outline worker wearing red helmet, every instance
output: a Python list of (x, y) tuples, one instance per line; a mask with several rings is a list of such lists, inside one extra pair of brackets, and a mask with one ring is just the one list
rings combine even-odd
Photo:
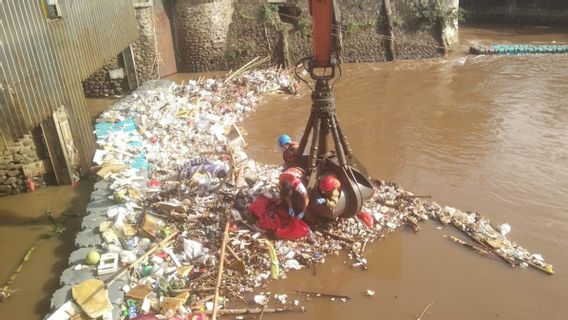
[(306, 189), (302, 181), (304, 174), (304, 170), (298, 167), (291, 167), (282, 172), (279, 177), (279, 181), (281, 201), (287, 206), (289, 215), (297, 218), (302, 219), (309, 202), (309, 197)]
[(339, 181), (335, 176), (331, 175), (327, 175), (322, 177), (319, 183), (319, 189), (321, 196), (317, 198), (316, 203), (320, 205), (324, 205), (325, 204), (328, 208), (333, 209), (337, 207), (339, 199), (340, 193), (340, 189), (341, 185)]
[(286, 168), (291, 166), (295, 164), (297, 157), (298, 150), (299, 146), (298, 142), (292, 141), (288, 135), (284, 134), (278, 137), (278, 142), (283, 154), (284, 166)]

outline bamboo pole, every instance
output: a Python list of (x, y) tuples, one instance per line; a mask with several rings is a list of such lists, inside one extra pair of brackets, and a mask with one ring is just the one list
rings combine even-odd
[(194, 303), (191, 307), (192, 309), (197, 308), (199, 308), (201, 304), (202, 304), (210, 300), (215, 298), (215, 295), (209, 295), (204, 298)]
[(310, 296), (315, 297), (331, 298), (340, 299), (345, 299), (350, 300), (351, 298), (350, 296), (333, 294), (316, 292), (299, 290), (296, 290), (296, 292), (291, 292), (291, 294), (300, 295)]
[(178, 234), (179, 231), (175, 230), (174, 232), (165, 238), (156, 245), (147, 251), (141, 256), (136, 260), (128, 266), (112, 277), (109, 281), (95, 289), (93, 291), (89, 296), (87, 296), (83, 302), (83, 304), (85, 303), (94, 297), (102, 290), (109, 287), (131, 269), (136, 266), (142, 261), (157, 250), (157, 249), (170, 242), (173, 237)]
[(480, 240), (474, 237), (472, 237), (474, 240), (483, 245), (487, 247), (492, 253), (496, 255), (503, 260), (513, 267), (517, 267), (518, 265), (514, 260), (514, 259), (508, 257), (500, 253), (490, 244), (485, 240), (484, 239)]
[(224, 259), (227, 241), (228, 241), (228, 235), (230, 223), (230, 219), (227, 217), (224, 229), (222, 241), (221, 248), (219, 263), (219, 267), (216, 284), (213, 305), (212, 320), (217, 320), (218, 308), (219, 290), (221, 283), (223, 273), (224, 263), (225, 259)]
[(354, 240), (350, 239), (340, 235), (338, 235), (329, 231), (325, 230), (321, 230), (322, 233), (336, 239), (341, 240), (347, 242), (351, 244), (355, 242)]
[(200, 293), (213, 291), (216, 289), (213, 287), (203, 287), (201, 288), (196, 288), (178, 289), (170, 289), (169, 291), (174, 294), (178, 294), (186, 292), (193, 293)]
[(108, 287), (118, 280), (121, 277), (127, 272), (131, 269), (136, 266), (147, 257), (153, 253), (158, 249), (170, 241), (174, 236), (178, 234), (179, 231), (175, 230), (175, 231), (165, 238), (159, 243), (155, 246), (147, 251), (145, 253), (132, 263), (126, 267), (117, 274), (110, 280), (104, 286)]
[(421, 230), (421, 228), (416, 222), (413, 218), (409, 217), (408, 215), (404, 215), (403, 218), (404, 221), (411, 226), (414, 232), (417, 232)]
[(227, 249), (231, 255), (236, 261), (233, 266), (235, 268), (239, 271), (243, 273), (246, 271), (246, 266), (243, 260), (238, 257), (238, 256), (230, 246), (226, 246)]
[(491, 256), (494, 254), (485, 248), (475, 244), (467, 242), (454, 236), (452, 236), (444, 235), (444, 237), (449, 239), (465, 247), (477, 252), (478, 253), (484, 256)]
[[(219, 314), (224, 315), (235, 315), (252, 314), (269, 313), (292, 312), (304, 312), (303, 308), (279, 307), (281, 308), (264, 308), (264, 310), (261, 308), (254, 308), (232, 309), (222, 309), (218, 311)], [(206, 314), (212, 314), (213, 311), (207, 311)]]
[(42, 237), (36, 241), (36, 243), (29, 248), (23, 257), (20, 263), (15, 270), (8, 279), (5, 284), (0, 290), (0, 303), (6, 300), (16, 291), (10, 288), (10, 286), (15, 280), (29, 259), (31, 255), (35, 250), (41, 243), (45, 238)]

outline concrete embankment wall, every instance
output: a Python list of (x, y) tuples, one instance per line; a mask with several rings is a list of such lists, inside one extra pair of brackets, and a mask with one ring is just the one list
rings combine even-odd
[[(214, 1), (210, 0), (175, 0), (173, 17), (178, 67), (182, 71), (195, 72), (237, 68), (257, 56), (272, 56), (272, 62), (289, 66), (301, 58), (311, 55), (311, 19), (307, 1), (288, 0), (278, 4), (271, 4), (261, 0)], [(341, 40), (336, 47), (345, 61), (350, 62), (386, 61), (385, 42), (388, 37), (386, 30), (386, 11), (382, 0), (337, 0), (338, 7), (336, 11), (338, 28), (334, 31)], [(417, 0), (412, 0), (390, 1), (395, 41), (394, 45), (397, 58), (406, 59), (431, 58), (443, 54), (445, 48), (439, 28), (435, 27), (425, 28), (417, 15)], [(452, 4), (457, 1), (445, 1)], [(444, 2), (442, 6), (449, 5)]]
[(460, 7), (466, 10), (467, 21), (474, 22), (490, 22), (528, 24), (532, 24), (568, 26), (568, 0), (460, 0)]
[[(153, 7), (148, 5), (135, 6), (135, 13), (139, 34), (139, 38), (131, 45), (136, 71), (137, 81), (141, 84), (146, 81), (158, 78), (159, 70), (159, 63), (156, 48), (156, 35), (153, 16), (154, 12)], [(105, 97), (120, 95), (128, 92), (130, 88), (124, 71), (119, 77), (112, 77), (111, 71), (121, 69), (125, 70), (125, 66), (122, 54), (120, 54), (112, 59), (83, 82), (83, 87), (85, 96), (90, 98)]]
[[(158, 78), (158, 64), (168, 62), (182, 72), (198, 72), (236, 69), (256, 57), (271, 57), (270, 64), (279, 64), (289, 67), (301, 59), (311, 55), (311, 19), (308, 1), (290, 0), (277, 3), (269, 3), (265, 0), (159, 0), (159, 6), (150, 7), (138, 6), (135, 11), (139, 26), (140, 38), (132, 46), (138, 83)], [(392, 52), (396, 59), (415, 59), (436, 57), (451, 49), (458, 41), (457, 22), (442, 26), (425, 23), (419, 16), (418, 0), (337, 0), (335, 38), (335, 49), (344, 62), (373, 62), (389, 60)], [(110, 80), (109, 70), (124, 67), (118, 59), (99, 71), (85, 83), (85, 91), (88, 96), (108, 96), (125, 92), (126, 82), (120, 79)], [(162, 52), (167, 46), (155, 45), (161, 38), (159, 30), (171, 28), (175, 58)], [(458, 0), (429, 0), (422, 3), (430, 7), (457, 8)], [(168, 25), (156, 28), (155, 24), (167, 20)], [(159, 12), (165, 12), (164, 18), (157, 18)], [(390, 41), (393, 37), (392, 50)]]

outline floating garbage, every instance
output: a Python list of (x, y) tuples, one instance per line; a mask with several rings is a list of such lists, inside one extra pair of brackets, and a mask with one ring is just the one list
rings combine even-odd
[(486, 256), (493, 255), (501, 259), (513, 267), (526, 267), (530, 266), (548, 274), (554, 274), (554, 270), (552, 265), (546, 263), (541, 255), (532, 253), (505, 237), (511, 230), (511, 226), (505, 223), (496, 228), (486, 217), (474, 212), (463, 212), (455, 208), (447, 207), (443, 209), (435, 202), (431, 202), (427, 209), (431, 217), (437, 219), (444, 224), (451, 224), (463, 232), (476, 242), (476, 244), (472, 244), (455, 237), (449, 237), (455, 242), (463, 245)]
[[(141, 319), (145, 317), (206, 319), (208, 315), (304, 311), (297, 300), (291, 299), (285, 294), (276, 294), (273, 299), (279, 307), (266, 306), (271, 294), (248, 295), (271, 279), (284, 279), (287, 272), (325, 262), (326, 255), (336, 255), (346, 249), (354, 267), (366, 269), (365, 248), (368, 243), (381, 239), (406, 224), (417, 232), (419, 221), (432, 217), (471, 233), (493, 252), (514, 261), (551, 269), (538, 255), (533, 255), (505, 239), (502, 233), (491, 229), (489, 222), (477, 214), (464, 213), (452, 208), (444, 209), (389, 182), (376, 180), (374, 196), (363, 204), (364, 211), (356, 217), (339, 220), (270, 228), (263, 224), (253, 205), (263, 198), (266, 204), (278, 198), (278, 177), (282, 168), (255, 162), (246, 155), (243, 131), (238, 126), (247, 112), (252, 111), (263, 95), (272, 92), (287, 92), (293, 80), (287, 71), (278, 69), (242, 72), (228, 80), (217, 79), (191, 80), (181, 85), (166, 81), (149, 82), (134, 93), (121, 100), (98, 118), (96, 127), (98, 151), (95, 156), (97, 176), (108, 181), (115, 205), (107, 208), (106, 221), (100, 224), (99, 230), (104, 241), (96, 250), (101, 253), (98, 265), (92, 267), (101, 275), (112, 277), (125, 273), (129, 276), (121, 291), (126, 297), (122, 303), (122, 317)], [(263, 308), (229, 309), (251, 300)], [(324, 294), (335, 301), (348, 301), (348, 296)], [(274, 219), (274, 213), (263, 211), (263, 218)], [(374, 291), (367, 289), (367, 295), (374, 296)], [(309, 292), (297, 292), (309, 296), (316, 296)]]

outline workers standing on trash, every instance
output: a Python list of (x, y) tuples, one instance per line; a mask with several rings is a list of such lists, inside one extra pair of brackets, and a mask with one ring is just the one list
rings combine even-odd
[(339, 181), (335, 176), (331, 175), (327, 175), (322, 177), (319, 183), (320, 196), (316, 200), (317, 205), (325, 205), (332, 210), (336, 208), (338, 204), (340, 193), (340, 189), (341, 185)]
[(283, 154), (284, 168), (287, 168), (295, 165), (296, 163), (299, 144), (295, 141), (292, 141), (288, 135), (284, 134), (278, 137), (278, 142)]
[(290, 216), (300, 219), (304, 218), (305, 211), (308, 206), (309, 198), (307, 191), (302, 181), (304, 170), (298, 167), (290, 167), (280, 174), (279, 180), (281, 203), (286, 206)]

